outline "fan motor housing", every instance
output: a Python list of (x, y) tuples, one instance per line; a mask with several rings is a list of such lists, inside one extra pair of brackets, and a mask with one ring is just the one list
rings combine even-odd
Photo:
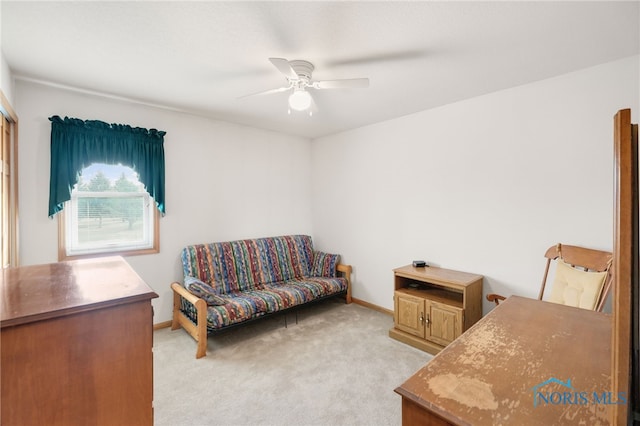
[(289, 63), (298, 76), (302, 79), (307, 81), (307, 82), (311, 80), (314, 68), (313, 64), (307, 61), (303, 60), (290, 60)]

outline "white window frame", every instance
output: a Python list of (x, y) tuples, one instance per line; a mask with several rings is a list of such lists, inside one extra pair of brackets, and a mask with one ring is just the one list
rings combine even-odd
[[(66, 202), (63, 211), (59, 213), (59, 239), (58, 256), (59, 260), (64, 260), (111, 255), (119, 255), (126, 256), (159, 253), (159, 214), (153, 199), (147, 192), (96, 192), (78, 191), (74, 189), (70, 201)], [(78, 198), (97, 197), (119, 198), (142, 197), (145, 204), (144, 216), (146, 223), (143, 227), (143, 239), (132, 243), (120, 243), (113, 241), (107, 241), (102, 244), (81, 244), (78, 240), (78, 211), (77, 204)]]

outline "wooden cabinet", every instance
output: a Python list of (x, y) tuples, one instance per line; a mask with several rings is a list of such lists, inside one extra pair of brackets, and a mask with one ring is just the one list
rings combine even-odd
[(425, 339), (429, 340), (444, 346), (450, 343), (462, 334), (462, 325), (464, 320), (463, 313), (464, 311), (460, 308), (432, 301), (425, 300), (427, 315), (426, 321), (427, 325)]
[(482, 283), (483, 277), (479, 275), (433, 267), (416, 268), (409, 265), (394, 270), (394, 327), (388, 332), (391, 337), (431, 353), (435, 354), (458, 337), (467, 329), (482, 317)]
[(83, 260), (5, 269), (0, 287), (2, 298), (0, 308), (0, 363), (1, 367), (0, 392), (0, 422), (3, 426), (22, 425), (153, 425), (153, 332), (151, 299), (157, 296), (121, 257), (110, 257), (97, 260)]
[(426, 298), (421, 294), (414, 296), (408, 291), (401, 290), (396, 292), (395, 297), (394, 324), (397, 329), (415, 336), (432, 341), (445, 346), (459, 336), (462, 332), (463, 312), (461, 308), (447, 304), (436, 302)]
[(425, 326), (424, 322), (425, 308), (425, 299), (400, 292), (396, 292), (394, 300), (394, 323), (396, 328), (410, 334), (423, 338), (425, 337)]

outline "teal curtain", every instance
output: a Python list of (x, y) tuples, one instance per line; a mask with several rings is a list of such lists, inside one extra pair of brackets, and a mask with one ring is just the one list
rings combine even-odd
[(120, 164), (130, 167), (138, 173), (140, 182), (144, 184), (146, 191), (153, 197), (160, 212), (165, 215), (165, 189), (164, 136), (166, 132), (153, 129), (148, 129), (119, 124), (110, 124), (96, 120), (84, 120), (66, 117), (63, 119), (56, 115), (49, 118), (51, 122), (51, 157), (50, 180), (49, 218), (63, 209), (63, 202), (71, 200), (71, 192), (78, 179), (81, 170), (93, 163), (103, 163), (113, 165)]

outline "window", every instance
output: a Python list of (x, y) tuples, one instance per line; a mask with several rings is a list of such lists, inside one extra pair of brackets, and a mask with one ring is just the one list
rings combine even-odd
[[(56, 115), (48, 118), (51, 122), (51, 160), (48, 217), (59, 214), (59, 237), (58, 256), (60, 260), (81, 256), (87, 257), (105, 253), (126, 255), (154, 253), (159, 252), (159, 213), (165, 214), (164, 130), (148, 129), (122, 124), (111, 124), (97, 120), (84, 120), (68, 117), (62, 118)], [(66, 207), (70, 208), (67, 214), (62, 214)]]
[(61, 244), (59, 256), (60, 260), (83, 256), (92, 256), (100, 254), (124, 254), (129, 255), (155, 253), (159, 252), (159, 217), (155, 202), (145, 190), (136, 173), (127, 166), (95, 163), (83, 169), (60, 218), (60, 237)]

